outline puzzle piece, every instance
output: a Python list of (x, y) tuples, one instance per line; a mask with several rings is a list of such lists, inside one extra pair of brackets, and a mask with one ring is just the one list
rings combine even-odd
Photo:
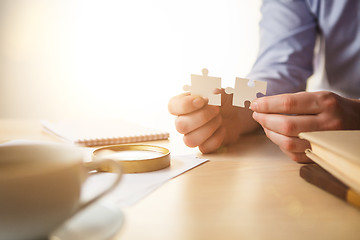
[(191, 74), (191, 86), (187, 85), (183, 86), (184, 91), (191, 91), (191, 95), (195, 95), (207, 98), (209, 99), (209, 103), (207, 104), (212, 105), (221, 106), (221, 95), (219, 94), (214, 94), (213, 91), (217, 88), (221, 89), (221, 78), (215, 77), (209, 77), (208, 74), (208, 70), (206, 68), (202, 69), (202, 75), (197, 75)]
[(246, 102), (244, 101), (250, 101), (250, 102), (257, 98), (257, 93), (261, 93), (266, 94), (267, 82), (254, 80), (250, 80), (241, 78), (236, 78), (235, 87), (236, 88), (227, 87), (224, 91), (228, 94), (234, 94), (233, 97), (233, 104), (234, 106), (245, 107), (244, 103)]

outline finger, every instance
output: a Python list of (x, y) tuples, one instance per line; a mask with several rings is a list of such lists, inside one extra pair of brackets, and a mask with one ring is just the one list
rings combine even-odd
[(231, 107), (230, 106), (234, 108), (238, 108), (237, 107), (232, 105), (233, 99), (233, 94), (228, 94), (226, 93), (224, 88), (221, 88), (220, 95), (221, 93), (221, 100), (222, 106), (227, 106)]
[(274, 113), (295, 114), (317, 114), (321, 112), (321, 109), (318, 103), (318, 96), (316, 93), (306, 92), (300, 92), (298, 93), (277, 95), (259, 98), (253, 101), (250, 108), (254, 111), (262, 113)]
[(201, 108), (207, 104), (208, 100), (198, 96), (191, 96), (190, 93), (184, 93), (171, 98), (168, 104), (168, 108), (169, 112), (173, 115), (178, 115), (176, 116), (187, 114), (195, 111)]
[(207, 139), (204, 143), (199, 146), (199, 150), (203, 153), (210, 153), (215, 151), (220, 147), (223, 142), (225, 136), (225, 132), (226, 132), (224, 127), (219, 127), (212, 136)]
[(285, 150), (281, 149), (284, 153), (294, 161), (298, 163), (313, 163), (313, 161), (307, 157), (305, 153), (295, 153), (289, 152)]
[(187, 134), (204, 125), (210, 121), (214, 118), (219, 115), (219, 107), (215, 106), (206, 105), (206, 106), (194, 112), (184, 115), (180, 115), (175, 121), (175, 126), (178, 132), (183, 134)]
[(222, 88), (216, 88), (213, 90), (213, 94), (224, 94), (225, 90)]
[(221, 122), (222, 120), (220, 115), (219, 115), (213, 119), (209, 122), (201, 127), (187, 134), (185, 134), (183, 140), (186, 145), (190, 147), (194, 147), (199, 146), (202, 144), (214, 134), (217, 129), (221, 126)]
[(261, 125), (265, 128), (283, 135), (290, 136), (297, 136), (301, 132), (306, 132), (319, 130), (321, 129), (320, 122), (318, 115), (304, 115), (292, 116), (276, 114), (268, 114), (253, 112), (253, 118)]
[(228, 94), (226, 93), (224, 88), (216, 88), (215, 90), (214, 88), (213, 94), (220, 94), (221, 96), (221, 105), (223, 106), (228, 105), (232, 105), (233, 94)]
[(304, 153), (306, 149), (310, 149), (310, 145), (308, 141), (300, 139), (297, 137), (291, 137), (285, 136), (264, 128), (264, 130), (268, 138), (282, 149), (289, 152), (298, 153)]

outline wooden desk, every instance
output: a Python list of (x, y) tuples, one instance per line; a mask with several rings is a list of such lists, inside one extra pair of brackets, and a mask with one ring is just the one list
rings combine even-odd
[[(203, 156), (210, 159), (210, 161), (168, 182), (133, 207), (123, 209), (126, 217), (124, 226), (114, 239), (130, 240), (149, 239), (183, 240), (238, 239), (360, 239), (360, 211), (327, 193), (309, 184), (299, 177), (299, 169), (301, 165), (291, 161), (273, 144), (262, 134), (244, 137), (238, 144), (228, 147), (227, 152)], [(0, 142), (16, 138), (46, 140), (57, 140), (41, 130), (39, 121), (19, 120), (4, 120), (0, 121)], [(170, 141), (161, 141), (156, 144), (168, 147), (174, 155), (197, 151), (183, 146), (180, 135), (173, 134)]]

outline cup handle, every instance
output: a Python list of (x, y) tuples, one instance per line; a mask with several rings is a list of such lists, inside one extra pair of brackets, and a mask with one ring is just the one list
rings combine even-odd
[(105, 159), (107, 160), (100, 160), (91, 162), (87, 162), (87, 163), (83, 165), (86, 167), (88, 172), (94, 171), (98, 171), (98, 172), (102, 171), (103, 168), (111, 169), (111, 172), (117, 174), (117, 178), (115, 180), (112, 185), (96, 196), (89, 200), (81, 204), (80, 205), (76, 211), (76, 212), (80, 211), (85, 208), (92, 204), (110, 192), (117, 186), (120, 181), (122, 176), (122, 172), (120, 164), (113, 160)]

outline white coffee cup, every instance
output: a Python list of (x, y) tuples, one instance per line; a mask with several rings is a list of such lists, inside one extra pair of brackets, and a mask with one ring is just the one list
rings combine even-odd
[[(19, 144), (4, 145), (0, 146), (0, 239), (13, 240), (44, 239), (67, 219), (80, 210), (91, 204), (110, 191), (119, 183), (121, 176), (120, 166), (114, 161), (108, 160), (98, 161), (86, 166), (84, 164), (84, 155), (82, 149), (67, 145), (60, 144), (28, 143), (17, 143)], [(89, 173), (103, 168), (105, 164), (117, 172), (118, 176), (115, 182), (106, 190), (87, 202), (81, 202), (80, 198), (82, 185)]]

